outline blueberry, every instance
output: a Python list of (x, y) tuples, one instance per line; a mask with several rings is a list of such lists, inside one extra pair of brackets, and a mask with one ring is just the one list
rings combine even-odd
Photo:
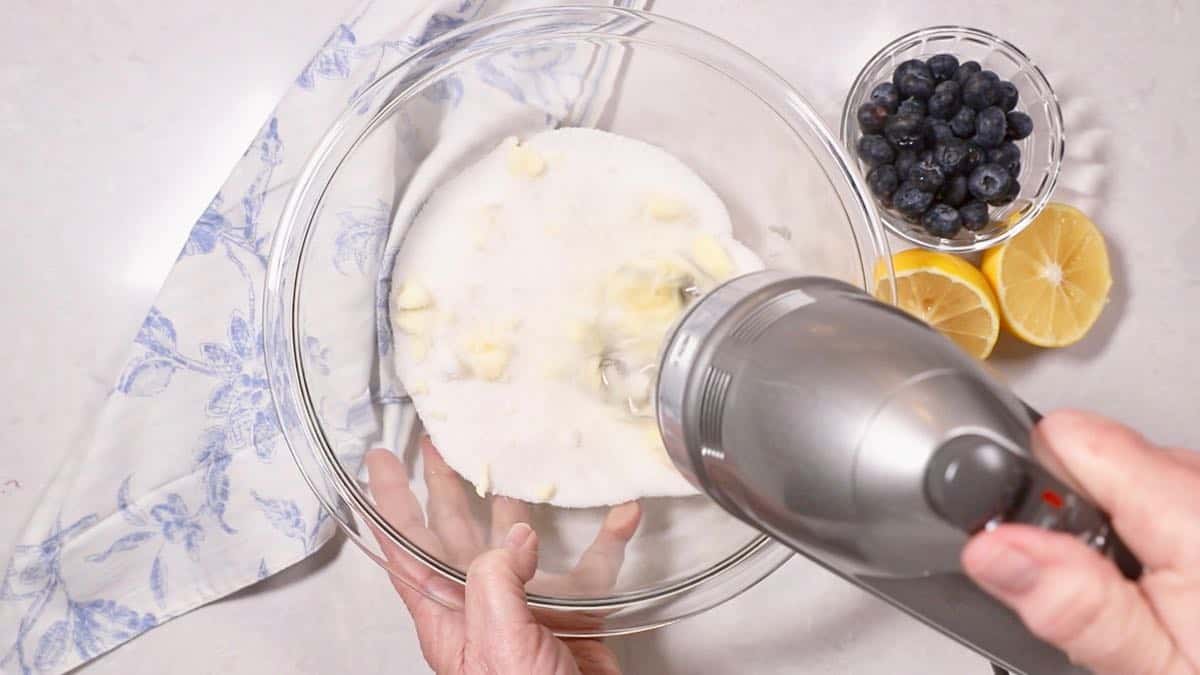
[(1007, 123), (1007, 137), (1014, 140), (1020, 140), (1029, 136), (1033, 130), (1033, 122), (1029, 115), (1023, 112), (1017, 111), (1012, 111), (1007, 113), (1006, 119)]
[(962, 174), (966, 172), (968, 145), (960, 139), (953, 138), (935, 146), (933, 153), (933, 159), (946, 176), (951, 176)]
[(962, 106), (950, 121), (950, 125), (956, 136), (967, 140), (975, 135), (976, 113), (974, 109), (967, 106)]
[(961, 229), (962, 225), (959, 212), (953, 207), (946, 204), (936, 204), (925, 213), (922, 219), (922, 224), (924, 228), (930, 235), (946, 239), (953, 238)]
[(964, 168), (964, 174), (970, 174), (976, 168), (986, 161), (986, 152), (977, 145), (968, 141), (967, 144), (967, 156)]
[(878, 197), (884, 200), (889, 200), (897, 188), (900, 182), (899, 175), (894, 165), (888, 164), (883, 164), (871, 170), (867, 176), (867, 183), (873, 193)]
[(1000, 98), (997, 105), (1006, 112), (1011, 111), (1016, 107), (1019, 99), (1019, 93), (1016, 87), (1013, 83), (1006, 81), (1002, 81), (997, 86), (1000, 92)]
[(918, 219), (929, 208), (933, 201), (933, 194), (919, 189), (913, 182), (906, 182), (901, 184), (893, 195), (893, 205), (901, 214), (910, 219)]
[(984, 163), (973, 170), (968, 178), (968, 189), (975, 198), (987, 202), (998, 199), (1008, 191), (1013, 180), (1007, 171), (999, 165), (988, 163)]
[(963, 227), (970, 231), (977, 231), (981, 230), (988, 225), (989, 221), (987, 204), (979, 201), (972, 201), (965, 204), (959, 208), (959, 213)]
[(1006, 142), (998, 147), (987, 152), (987, 161), (1002, 166), (1015, 178), (1020, 173), (1021, 163), (1021, 153), (1019, 148), (1013, 142)]
[(922, 148), (924, 143), (925, 132), (921, 117), (911, 114), (900, 113), (890, 117), (885, 126), (884, 134), (888, 142), (897, 150), (911, 149), (918, 150)]
[(910, 114), (922, 117), (926, 115), (927, 107), (924, 101), (914, 98), (908, 98), (899, 104), (898, 114)]
[(998, 85), (998, 78), (990, 70), (972, 74), (962, 86), (962, 98), (964, 105), (980, 110), (996, 104), (1000, 96), (1000, 91)]
[(945, 174), (930, 153), (910, 169), (907, 176), (908, 181), (921, 190), (932, 193), (937, 191), (945, 181)]
[(934, 78), (937, 82), (941, 82), (952, 79), (959, 68), (959, 62), (957, 58), (951, 54), (945, 53), (941, 53), (929, 58), (926, 62)]
[(919, 162), (919, 155), (915, 150), (910, 149), (897, 152), (894, 164), (901, 181), (907, 180), (907, 176), (912, 167)]
[(884, 82), (879, 84), (871, 91), (869, 99), (873, 103), (884, 106), (887, 110), (889, 114), (894, 114), (898, 108), (900, 99), (899, 94), (894, 84), (890, 82)]
[(856, 115), (859, 124), (864, 133), (875, 134), (881, 132), (888, 117), (888, 112), (887, 108), (879, 104), (869, 102), (863, 104), (859, 107)]
[(898, 83), (899, 93), (904, 97), (910, 97), (924, 100), (929, 98), (933, 93), (935, 86), (935, 82), (931, 76), (923, 75), (914, 72), (904, 76)]
[(932, 149), (926, 149), (919, 154), (917, 164), (919, 164), (923, 162), (928, 164), (934, 162)]
[(926, 118), (927, 136), (927, 142), (935, 146), (942, 143), (952, 140), (957, 140), (949, 124), (942, 120), (931, 118)]
[(934, 117), (942, 119), (951, 119), (961, 107), (960, 98), (960, 86), (955, 82), (951, 80), (938, 84), (928, 102), (928, 114)]
[(972, 141), (981, 147), (987, 149), (996, 148), (1004, 142), (1007, 129), (1007, 123), (1005, 114), (999, 107), (993, 106), (984, 109), (977, 114), (976, 123), (976, 132)]
[(915, 75), (932, 80), (933, 76), (927, 64), (921, 60), (915, 59), (910, 59), (899, 64), (893, 74), (893, 82), (899, 89), (901, 80), (908, 75)]
[(892, 162), (894, 158), (894, 150), (882, 136), (875, 134), (866, 134), (860, 139), (858, 145), (858, 154), (868, 166), (873, 167)]
[(989, 205), (996, 206), (1004, 206), (1014, 201), (1019, 194), (1021, 187), (1019, 182), (1013, 177), (1009, 182), (1004, 192), (993, 199), (987, 201)]
[(947, 179), (937, 194), (937, 199), (944, 203), (957, 208), (966, 202), (969, 195), (967, 185), (967, 178), (961, 174)]
[(958, 82), (960, 86), (964, 85), (970, 76), (981, 71), (981, 65), (975, 61), (967, 61), (959, 66), (954, 76), (954, 80)]

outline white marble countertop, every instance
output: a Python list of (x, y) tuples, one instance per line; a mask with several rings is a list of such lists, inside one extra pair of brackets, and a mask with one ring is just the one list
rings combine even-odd
[[(67, 3), (18, 0), (6, 6), (0, 37), (7, 50), (0, 62), (0, 197), (5, 245), (0, 248), (0, 299), (9, 327), (0, 333), (0, 380), (8, 391), (0, 431), (0, 560), (7, 560), (13, 539), (65, 451), (87, 432), (141, 319), (193, 223), (293, 77), (353, 0), (290, 0), (286, 13), (267, 0), (177, 0), (170, 3), (112, 0)], [(1200, 267), (1191, 263), (1193, 238), (1200, 235), (1200, 209), (1196, 209), (1200, 52), (1195, 45), (1200, 9), (1195, 2), (1022, 2), (845, 0), (829, 3), (782, 0), (660, 0), (658, 10), (699, 25), (741, 45), (784, 75), (812, 100), (832, 124), (846, 87), (873, 50), (900, 33), (925, 25), (956, 23), (979, 26), (1010, 38), (1042, 65), (1063, 100), (1069, 140), (1061, 197), (1088, 210), (1109, 236), (1116, 279), (1112, 303), (1092, 336), (1067, 352), (1039, 352), (1004, 342), (994, 360), (1023, 395), (1041, 408), (1069, 405), (1097, 410), (1133, 424), (1158, 440), (1200, 448), (1192, 386), (1200, 379), (1200, 363), (1189, 346), (1200, 332)], [(381, 572), (351, 547), (333, 544), (308, 562), (230, 598), (171, 621), (86, 667), (94, 673), (424, 672), (410, 622)], [(983, 660), (804, 561), (795, 560), (756, 588), (722, 607), (663, 630), (614, 642), (630, 673), (985, 673)]]

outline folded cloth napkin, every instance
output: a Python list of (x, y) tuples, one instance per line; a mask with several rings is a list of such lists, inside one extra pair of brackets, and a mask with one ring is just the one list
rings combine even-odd
[[(532, 0), (438, 0), (415, 9), (412, 3), (369, 0), (338, 26), (306, 67), (192, 229), (176, 263), (137, 334), (130, 356), (98, 418), (91, 439), (64, 463), (23, 532), (0, 582), (0, 672), (63, 672), (96, 657), (171, 618), (245, 587), (310, 555), (333, 535), (334, 526), (294, 467), (282, 439), (266, 376), (260, 313), (271, 236), (293, 181), (324, 131), (369, 82), (423, 44), (470, 21), (503, 12), (557, 3)], [(369, 240), (388, 216), (388, 204), (375, 216), (347, 222), (345, 241)], [(522, 97), (520, 76), (471, 82)], [(352, 245), (329, 255), (330, 266), (362, 266)], [(315, 338), (303, 346), (318, 364), (326, 348)], [(616, 6), (643, 7), (645, 0), (612, 0)]]

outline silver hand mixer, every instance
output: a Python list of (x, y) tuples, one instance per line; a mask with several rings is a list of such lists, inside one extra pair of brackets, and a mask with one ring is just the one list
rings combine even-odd
[(1020, 522), (1071, 533), (1115, 559), (1128, 576), (1137, 576), (1140, 568), (1111, 530), (1107, 517), (1043, 468), (1028, 450), (1036, 414), (943, 336), (899, 310), (876, 301), (857, 288), (835, 280), (766, 271), (733, 279), (693, 304), (677, 324), (664, 349), (657, 384), (657, 418), (669, 453), (678, 469), (731, 514), (990, 659), (998, 666), (1029, 675), (1082, 674), (1060, 651), (1034, 637), (1011, 611), (989, 597), (962, 573), (959, 557), (969, 535), (1002, 522)]

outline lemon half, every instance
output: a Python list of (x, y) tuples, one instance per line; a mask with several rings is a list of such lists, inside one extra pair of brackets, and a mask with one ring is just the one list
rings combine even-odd
[[(968, 353), (982, 360), (992, 352), (998, 338), (1001, 321), (997, 299), (983, 274), (970, 263), (950, 254), (911, 248), (896, 254), (892, 259), (896, 279), (897, 305), (945, 335)], [(887, 302), (892, 302), (892, 291), (886, 280), (886, 269), (877, 265), (875, 277), (875, 296)]]
[(1005, 327), (1022, 340), (1043, 347), (1060, 347), (1074, 344), (1084, 337), (1099, 317), (1106, 303), (1112, 283), (1107, 247), (1101, 234), (1089, 218), (1075, 207), (1051, 202), (1026, 229), (1007, 242), (984, 253), (982, 267), (998, 298)]

